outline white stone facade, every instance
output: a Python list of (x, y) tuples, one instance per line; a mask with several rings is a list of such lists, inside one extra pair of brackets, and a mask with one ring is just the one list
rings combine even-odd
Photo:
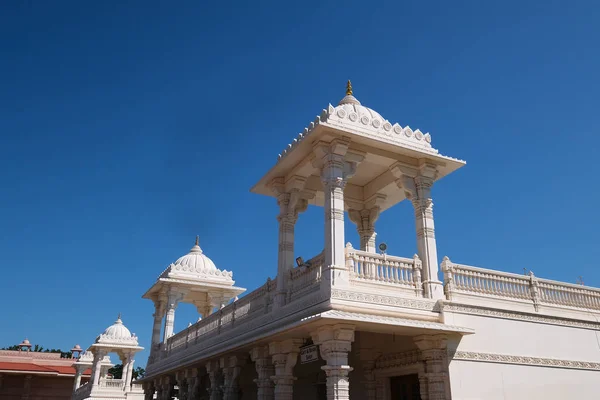
[[(403, 399), (439, 400), (596, 398), (600, 384), (600, 289), (553, 281), (457, 264), (446, 258), (439, 264), (435, 237), (432, 189), (436, 181), (466, 164), (462, 161), (441, 155), (431, 146), (432, 135), (391, 123), (357, 101), (349, 84), (346, 97), (335, 107), (330, 105), (282, 152), (273, 168), (252, 188), (253, 192), (277, 198), (279, 235), (277, 275), (238, 300), (241, 289), (233, 286), (232, 274), (220, 270), (194, 246), (188, 258), (171, 265), (144, 296), (155, 303), (152, 349), (143, 383), (145, 399), (259, 399), (263, 400), (322, 399), (388, 400)], [(386, 217), (383, 212), (404, 199), (414, 206), (417, 243), (416, 255), (404, 257), (376, 253), (376, 220)], [(309, 204), (324, 207), (324, 251), (308, 260), (294, 258), (295, 223)], [(172, 334), (176, 305), (182, 301), (196, 304), (202, 319), (181, 332)], [(356, 248), (344, 240), (345, 214), (356, 226), (361, 240)]]

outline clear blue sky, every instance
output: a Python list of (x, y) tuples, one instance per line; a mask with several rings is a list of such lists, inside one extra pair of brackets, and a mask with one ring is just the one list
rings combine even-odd
[[(444, 154), (465, 159), (468, 165), (436, 184), (434, 195), (438, 254), (462, 263), (515, 272), (530, 268), (539, 276), (572, 282), (581, 274), (587, 284), (600, 286), (598, 230), (600, 195), (598, 185), (600, 33), (600, 7), (595, 1), (389, 2), (376, 5), (359, 2), (161, 2), (157, 1), (99, 2), (14, 0), (0, 3), (0, 164), (3, 189), (0, 198), (0, 248), (2, 319), (0, 347), (17, 343), (25, 337), (47, 347), (86, 346), (122, 312), (125, 323), (149, 347), (153, 305), (140, 297), (167, 265), (188, 251), (198, 233), (202, 247), (221, 269), (233, 270), (237, 284), (252, 290), (276, 273), (277, 229), (275, 199), (249, 193), (249, 188), (275, 163), (277, 155), (328, 103), (336, 104), (343, 95), (346, 79), (352, 79), (356, 97), (391, 121), (432, 133), (433, 145)], [(378, 241), (386, 241), (392, 254), (410, 256), (416, 251), (413, 214), (409, 204), (401, 204), (383, 213), (378, 224)], [(297, 222), (297, 254), (309, 258), (323, 249), (322, 209), (310, 208)], [(182, 307), (177, 314), (176, 331), (197, 318), (192, 307)], [(347, 238), (358, 245), (354, 227), (347, 219)], [(145, 365), (146, 352), (137, 364)]]

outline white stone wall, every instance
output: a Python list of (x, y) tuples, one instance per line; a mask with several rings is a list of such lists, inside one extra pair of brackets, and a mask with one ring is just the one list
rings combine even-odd
[(455, 358), (451, 361), (449, 369), (453, 400), (498, 399), (522, 400), (585, 399), (597, 398), (600, 391), (600, 331), (580, 327), (566, 326), (570, 321), (556, 319), (556, 323), (561, 323), (566, 325), (554, 325), (546, 323), (454, 313), (445, 313), (446, 323), (473, 328), (477, 333), (463, 337), (460, 343), (451, 343), (448, 347), (456, 347)]
[(451, 361), (450, 366), (450, 376), (453, 400), (531, 400), (598, 399), (600, 390), (600, 371), (573, 370), (554, 368), (471, 362), (467, 361)]

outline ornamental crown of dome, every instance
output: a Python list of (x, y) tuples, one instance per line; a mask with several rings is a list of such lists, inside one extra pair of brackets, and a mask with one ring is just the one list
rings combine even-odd
[(334, 109), (336, 113), (341, 109), (344, 110), (347, 115), (354, 112), (359, 116), (365, 115), (369, 117), (371, 121), (378, 120), (383, 123), (385, 120), (379, 113), (368, 107), (362, 105), (358, 99), (353, 95), (353, 90), (352, 85), (350, 80), (348, 80), (346, 90), (346, 95), (342, 98), (338, 104)]
[(218, 270), (216, 266), (212, 260), (204, 254), (202, 250), (199, 245), (199, 238), (197, 235), (195, 245), (191, 248), (189, 253), (179, 258), (173, 263), (175, 266), (179, 266), (183, 269), (195, 270), (198, 271), (213, 272)]
[(138, 341), (136, 336), (130, 332), (128, 328), (124, 325), (121, 319), (120, 313), (117, 319), (114, 324), (105, 329), (103, 333), (96, 338), (95, 343), (117, 343), (132, 344), (137, 345)]

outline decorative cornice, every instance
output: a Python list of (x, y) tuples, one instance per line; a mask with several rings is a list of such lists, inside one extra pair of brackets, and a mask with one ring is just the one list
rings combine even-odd
[(413, 350), (415, 351), (410, 351), (398, 353), (386, 354), (378, 358), (375, 362), (376, 367), (378, 370), (392, 368), (396, 368), (411, 365), (418, 364), (421, 360), (421, 355), (419, 350)]
[(387, 305), (403, 307), (429, 311), (435, 311), (436, 302), (431, 301), (414, 299), (403, 297), (398, 297), (379, 295), (343, 290), (332, 290), (331, 294), (331, 298), (335, 298), (343, 300), (347, 300), (366, 303)]
[(474, 332), (472, 329), (463, 327), (445, 324), (438, 322), (434, 322), (412, 319), (396, 317), (359, 313), (336, 310), (330, 310), (317, 315), (306, 318), (307, 319), (318, 317), (324, 318), (363, 322), (375, 323), (408, 327), (420, 328), (432, 330), (442, 331), (457, 332), (469, 334)]
[(487, 317), (493, 317), (520, 320), (530, 322), (534, 322), (582, 328), (600, 330), (600, 323), (577, 320), (559, 317), (544, 316), (522, 312), (510, 311), (506, 311), (478, 306), (447, 303), (441, 303), (441, 311), (448, 311), (466, 314), (486, 316)]
[(600, 371), (600, 363), (572, 360), (567, 360), (521, 356), (487, 353), (457, 351), (449, 356), (454, 360), (459, 360), (508, 364), (513, 364), (533, 366), (574, 369), (579, 369)]

